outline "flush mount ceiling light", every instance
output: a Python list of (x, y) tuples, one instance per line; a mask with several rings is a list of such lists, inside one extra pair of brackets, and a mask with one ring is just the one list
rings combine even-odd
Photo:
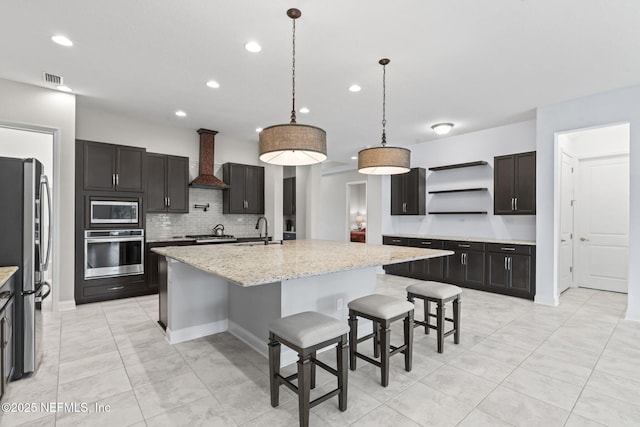
[(73, 46), (73, 42), (68, 38), (66, 36), (60, 35), (55, 35), (51, 37), (52, 41), (60, 45), (68, 47)]
[(213, 80), (211, 80), (206, 82), (206, 86), (208, 86), (210, 88), (219, 88), (220, 86), (221, 85), (217, 82)]
[(187, 116), (186, 112), (182, 111), (183, 110), (179, 110), (175, 112), (175, 115), (179, 117), (185, 117)]
[(349, 88), (350, 93), (351, 92), (357, 92), (361, 91), (361, 87), (359, 85), (355, 84), (351, 85)]
[(326, 132), (322, 129), (315, 126), (296, 124), (295, 95), (295, 21), (302, 15), (300, 10), (293, 8), (287, 11), (287, 16), (292, 19), (293, 24), (292, 37), (293, 44), (292, 55), (292, 106), (290, 123), (271, 126), (263, 129), (259, 135), (259, 144), (260, 160), (270, 164), (294, 166), (315, 164), (323, 161), (327, 158), (326, 153)]
[(383, 81), (382, 136), (381, 146), (363, 149), (358, 154), (358, 171), (363, 174), (384, 175), (390, 175), (406, 173), (410, 170), (410, 150), (399, 147), (388, 147), (386, 144), (386, 66), (390, 63), (389, 59), (383, 58), (379, 62), (383, 67)]
[(431, 126), (431, 127), (434, 132), (439, 135), (443, 135), (447, 134), (451, 131), (454, 126), (452, 123), (438, 123)]
[(256, 53), (261, 51), (261, 45), (254, 41), (249, 41), (251, 42), (247, 42), (244, 46), (246, 50), (252, 53)]

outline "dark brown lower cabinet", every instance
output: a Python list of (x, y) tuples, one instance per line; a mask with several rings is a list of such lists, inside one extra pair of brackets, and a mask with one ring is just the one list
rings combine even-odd
[(431, 280), (454, 284), (464, 287), (531, 299), (535, 297), (535, 245), (517, 245), (477, 242), (459, 241), (448, 241), (388, 236), (383, 236), (383, 244), (451, 250), (455, 253), (449, 256), (384, 266), (386, 273), (423, 280)]

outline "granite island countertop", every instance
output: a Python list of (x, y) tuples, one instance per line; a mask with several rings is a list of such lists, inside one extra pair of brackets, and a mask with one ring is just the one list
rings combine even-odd
[(428, 239), (440, 240), (455, 241), (461, 241), (485, 243), (511, 244), (516, 245), (528, 245), (535, 246), (537, 242), (530, 240), (499, 239), (491, 238), (487, 238), (451, 236), (423, 235), (403, 234), (397, 233), (399, 234), (383, 234), (383, 236), (405, 238)]
[(290, 240), (279, 244), (243, 243), (219, 245), (177, 246), (153, 248), (152, 251), (209, 273), (214, 274), (239, 285), (247, 287), (310, 276), (416, 260), (451, 255), (450, 251), (396, 246), (317, 240)]
[(16, 266), (9, 266), (7, 267), (0, 267), (0, 287), (4, 285), (18, 269), (18, 267)]

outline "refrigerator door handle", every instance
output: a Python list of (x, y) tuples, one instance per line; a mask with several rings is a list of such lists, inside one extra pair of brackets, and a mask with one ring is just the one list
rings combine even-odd
[[(46, 189), (47, 201), (48, 228), (47, 247), (46, 256), (42, 268), (43, 272), (47, 270), (49, 264), (51, 252), (52, 234), (52, 221), (51, 223), (52, 215), (50, 189), (48, 179), (44, 174), (41, 178), (41, 185)], [(42, 227), (42, 224), (39, 226)]]

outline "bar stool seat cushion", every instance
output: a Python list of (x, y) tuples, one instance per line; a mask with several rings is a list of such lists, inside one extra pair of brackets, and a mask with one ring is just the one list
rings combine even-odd
[(427, 297), (438, 299), (446, 299), (461, 294), (462, 291), (460, 287), (454, 285), (431, 281), (427, 281), (410, 285), (406, 288), (407, 292)]
[(348, 308), (375, 317), (387, 320), (403, 314), (414, 309), (414, 305), (406, 300), (385, 295), (373, 294), (352, 300), (348, 304)]
[(336, 338), (349, 332), (349, 328), (348, 324), (326, 315), (312, 311), (307, 311), (278, 319), (270, 323), (269, 330), (278, 336), (301, 348), (307, 348), (331, 339)]

